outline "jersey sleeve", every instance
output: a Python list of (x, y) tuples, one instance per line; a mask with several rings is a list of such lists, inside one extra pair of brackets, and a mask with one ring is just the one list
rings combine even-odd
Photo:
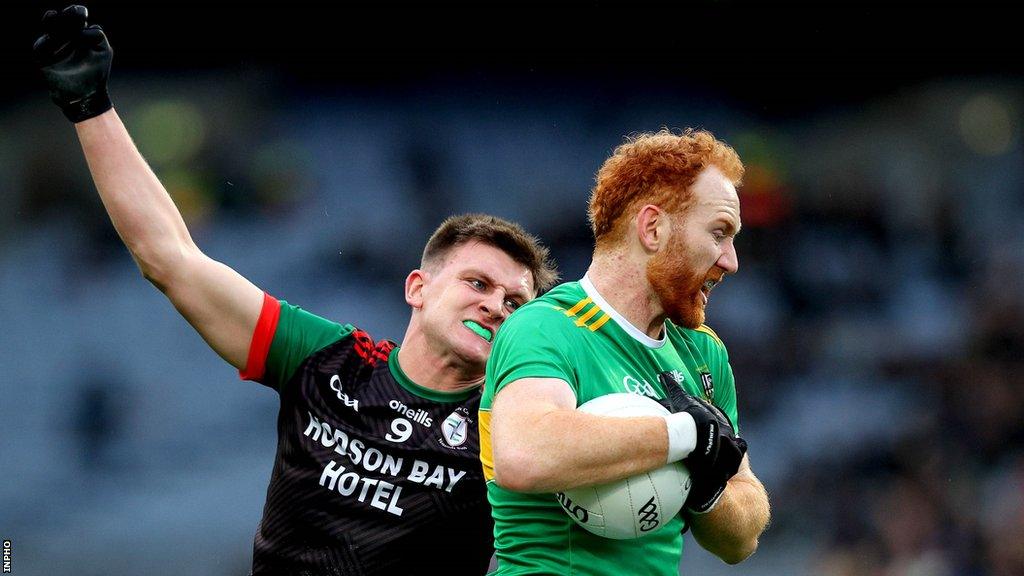
[(694, 332), (696, 344), (700, 347), (703, 357), (707, 361), (713, 384), (713, 403), (723, 411), (731, 420), (738, 435), (740, 431), (738, 420), (737, 401), (734, 376), (725, 345), (716, 333), (707, 326), (702, 326)]
[(740, 426), (738, 420), (738, 415), (734, 375), (730, 364), (727, 359), (720, 364), (718, 373), (713, 376), (716, 383), (721, 381), (722, 385), (720, 391), (716, 391), (714, 402), (729, 417), (733, 424), (736, 434), (740, 435)]
[(578, 393), (578, 383), (573, 365), (570, 359), (574, 356), (575, 336), (568, 328), (572, 326), (560, 312), (547, 303), (539, 301), (536, 305), (526, 306), (510, 317), (501, 327), (496, 337), (487, 366), (484, 399), (488, 402), (507, 384), (523, 378), (557, 378), (565, 381)]
[(264, 303), (253, 335), (245, 368), (239, 372), (241, 379), (257, 381), (277, 390), (292, 377), (296, 370), (307, 357), (323, 348), (348, 336), (355, 330), (350, 324), (339, 324), (312, 314), (296, 306), (275, 299), (268, 294), (264, 294)]

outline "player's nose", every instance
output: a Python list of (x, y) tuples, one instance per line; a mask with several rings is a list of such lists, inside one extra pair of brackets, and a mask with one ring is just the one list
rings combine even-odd
[(722, 251), (716, 264), (728, 274), (735, 274), (738, 270), (738, 256), (732, 239), (728, 238), (722, 245)]
[(506, 298), (504, 290), (498, 288), (489, 292), (485, 298), (481, 302), (481, 310), (489, 317), (500, 322), (507, 316), (507, 311), (504, 302)]

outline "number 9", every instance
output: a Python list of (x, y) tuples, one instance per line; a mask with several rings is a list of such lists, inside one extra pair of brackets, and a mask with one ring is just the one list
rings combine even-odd
[(396, 418), (391, 423), (391, 432), (385, 436), (386, 440), (393, 442), (400, 443), (404, 442), (411, 436), (412, 428), (410, 421), (404, 418)]

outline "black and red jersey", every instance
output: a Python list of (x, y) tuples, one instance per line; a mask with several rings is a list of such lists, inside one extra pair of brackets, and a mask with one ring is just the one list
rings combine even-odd
[(492, 552), (492, 523), (480, 464), (477, 420), (480, 390), (446, 394), (419, 386), (407, 378), (398, 363), (398, 347), (391, 341), (374, 342), (369, 335), (350, 325), (336, 324), (266, 295), (243, 377), (260, 382), (279, 391), (278, 446), (262, 520), (254, 542), (253, 575), (331, 575), (412, 574), (479, 575), (486, 571)]

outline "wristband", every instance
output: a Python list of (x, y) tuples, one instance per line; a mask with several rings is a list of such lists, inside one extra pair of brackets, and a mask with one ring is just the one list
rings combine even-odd
[(668, 448), (667, 463), (675, 462), (686, 458), (694, 449), (696, 445), (696, 426), (695, 421), (691, 415), (685, 412), (664, 415), (668, 433)]
[(691, 507), (687, 501), (687, 510), (693, 514), (701, 515), (709, 512), (716, 506), (723, 496), (727, 486), (727, 484), (722, 485), (717, 487), (715, 491), (710, 498), (706, 499), (702, 502), (697, 503)]
[(104, 113), (112, 108), (112, 104), (106, 89), (86, 96), (80, 99), (61, 106), (64, 115), (73, 123), (78, 123)]

